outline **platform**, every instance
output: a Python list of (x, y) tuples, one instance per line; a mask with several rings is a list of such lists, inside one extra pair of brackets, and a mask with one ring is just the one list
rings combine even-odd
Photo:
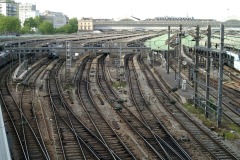
[[(155, 70), (164, 80), (167, 84), (169, 88), (174, 89), (172, 88), (177, 88), (178, 84), (178, 76), (176, 72), (170, 68), (169, 69), (169, 74), (167, 74), (166, 68), (162, 66), (154, 66)], [(189, 83), (187, 83), (186, 88), (184, 91), (182, 88), (180, 88), (173, 93), (176, 93), (178, 95), (182, 102), (182, 103), (186, 103), (188, 100), (192, 100), (194, 95), (194, 90)], [(182, 79), (180, 82), (181, 86), (182, 84)], [(187, 82), (189, 81), (186, 78)]]
[(11, 160), (11, 158), (10, 154), (9, 147), (7, 139), (6, 132), (4, 124), (4, 122), (2, 114), (1, 105), (0, 106), (0, 160)]

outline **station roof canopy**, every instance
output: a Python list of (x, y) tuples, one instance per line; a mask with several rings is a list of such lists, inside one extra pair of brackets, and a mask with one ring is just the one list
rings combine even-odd
[(240, 18), (236, 16), (232, 16), (227, 18), (223, 21), (226, 22), (231, 22), (240, 23)]
[(140, 21), (140, 19), (132, 16), (126, 16), (124, 17), (122, 17), (115, 20), (117, 21)]

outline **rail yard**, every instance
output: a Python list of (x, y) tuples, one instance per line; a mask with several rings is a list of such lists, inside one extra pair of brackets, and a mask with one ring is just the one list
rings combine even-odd
[[(163, 159), (185, 160), (226, 159), (231, 160), (240, 158), (240, 154), (238, 150), (240, 146), (240, 91), (239, 87), (240, 81), (239, 75), (240, 71), (233, 67), (229, 61), (224, 63), (222, 92), (223, 96), (221, 120), (221, 127), (216, 127), (217, 118), (218, 84), (218, 77), (219, 59), (213, 56), (219, 51), (211, 50), (213, 57), (210, 77), (210, 81), (205, 67), (208, 62), (205, 52), (190, 45), (173, 43), (179, 33), (173, 30), (171, 34), (167, 37), (168, 30), (156, 31), (137, 31), (90, 33), (64, 36), (22, 37), (1, 39), (0, 70), (0, 101), (4, 126), (11, 157), (13, 159), (101, 159), (118, 160), (133, 159), (152, 160)], [(162, 50), (157, 45), (153, 39), (163, 36), (168, 38), (161, 41), (166, 45), (170, 45), (173, 49), (166, 54), (166, 49)], [(205, 81), (209, 82), (210, 102), (205, 102), (203, 98), (206, 91)], [(195, 81), (199, 83), (198, 92), (198, 102), (194, 98), (194, 89)], [(197, 79), (194, 64), (196, 56), (199, 61)], [(186, 86), (178, 86), (177, 81), (181, 76), (181, 83), (187, 80)], [(206, 125), (200, 117), (205, 116), (210, 125)], [(234, 137), (227, 140), (226, 133), (230, 133)], [(191, 112), (188, 108), (195, 109), (196, 113)], [(153, 43), (158, 49), (150, 48)], [(194, 31), (183, 33), (192, 35)], [(239, 54), (237, 48), (234, 53)], [(230, 127), (234, 124), (235, 130)], [(180, 68), (180, 58), (182, 64)]]

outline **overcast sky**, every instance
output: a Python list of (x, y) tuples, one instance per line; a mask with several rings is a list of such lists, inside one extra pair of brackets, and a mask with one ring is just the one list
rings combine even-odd
[(61, 12), (65, 14), (71, 18), (74, 17), (81, 18), (81, 17), (104, 18), (119, 18), (127, 16), (134, 16), (141, 19), (160, 17), (166, 16), (183, 17), (190, 17), (208, 19), (224, 20), (229, 17), (240, 17), (240, 0), (229, 0), (225, 1), (215, 0), (201, 0), (197, 1), (191, 0), (78, 0), (69, 0), (65, 1), (61, 0), (14, 0), (17, 2), (28, 2), (37, 4), (37, 9), (41, 12), (48, 10), (57, 12)]

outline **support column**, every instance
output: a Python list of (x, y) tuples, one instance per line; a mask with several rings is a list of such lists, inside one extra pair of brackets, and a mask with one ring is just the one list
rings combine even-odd
[[(167, 62), (166, 66), (167, 74), (169, 74), (169, 56), (170, 52), (169, 54), (170, 46), (170, 45), (168, 42), (168, 46), (167, 57)], [(168, 41), (170, 38), (170, 26), (168, 26)]]
[[(198, 105), (198, 63), (199, 59), (198, 54), (196, 51), (196, 48), (195, 51), (195, 67), (194, 71), (195, 75), (194, 78), (195, 76), (194, 85), (194, 101), (195, 109)], [(198, 47), (199, 45), (199, 27), (197, 24), (196, 31), (196, 35), (195, 42), (196, 42), (195, 46)]]
[[(206, 60), (206, 92), (205, 99), (206, 103), (205, 108), (205, 115), (207, 119), (209, 116), (209, 106), (210, 102), (209, 104), (210, 98), (209, 100), (210, 86), (210, 61), (211, 63), (210, 56), (210, 51), (207, 51)], [(207, 48), (210, 49), (211, 47), (211, 27), (212, 26), (208, 25), (208, 33)]]
[(179, 42), (178, 46), (179, 44), (178, 48), (179, 46), (178, 51), (179, 49), (178, 56), (178, 88), (181, 88), (181, 39), (182, 29), (182, 25), (180, 25), (179, 41)]
[(221, 45), (220, 43), (220, 50), (221, 50), (219, 54), (219, 66), (218, 83), (218, 95), (217, 112), (217, 126), (218, 128), (221, 127), (222, 110), (222, 94), (223, 72), (223, 57), (222, 53), (223, 55), (224, 43), (224, 26), (222, 23), (220, 26), (221, 31), (220, 34)]
[(18, 48), (19, 60), (19, 66), (21, 63), (21, 57), (20, 46), (20, 42), (18, 42)]

